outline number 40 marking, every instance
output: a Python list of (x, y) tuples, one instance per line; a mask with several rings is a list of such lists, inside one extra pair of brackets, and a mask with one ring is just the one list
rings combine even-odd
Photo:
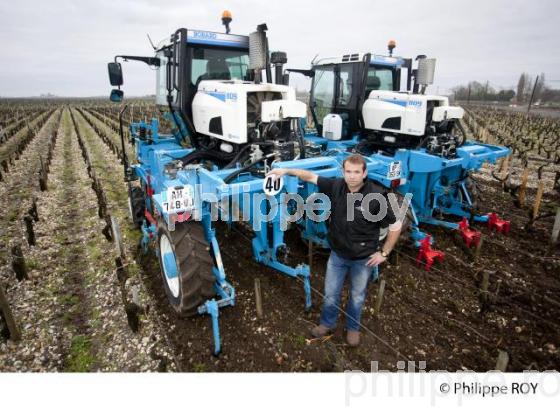
[(268, 175), (264, 180), (263, 183), (263, 191), (268, 195), (273, 196), (275, 195), (281, 191), (283, 187), (283, 178), (276, 178), (272, 175)]

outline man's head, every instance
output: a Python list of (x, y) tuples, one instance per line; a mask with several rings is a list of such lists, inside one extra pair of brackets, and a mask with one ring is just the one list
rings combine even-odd
[(355, 190), (360, 188), (364, 181), (367, 176), (367, 168), (365, 160), (360, 154), (352, 154), (343, 161), (344, 179), (350, 190)]

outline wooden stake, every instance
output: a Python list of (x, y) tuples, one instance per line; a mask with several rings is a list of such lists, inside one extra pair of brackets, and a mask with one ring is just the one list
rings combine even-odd
[(481, 289), (480, 296), (483, 303), (486, 303), (488, 300), (488, 293), (489, 281), (490, 273), (487, 269), (483, 271), (483, 276), (481, 285)]
[(527, 183), (528, 179), (529, 171), (528, 167), (525, 167), (522, 174), (521, 183), (518, 196), (520, 207), (523, 207), (525, 204), (525, 195)]
[(533, 208), (533, 215), (532, 219), (535, 220), (539, 214), (539, 211), (542, 198), (544, 190), (544, 181), (540, 180), (538, 186), (535, 201)]
[(483, 243), (483, 236), (481, 236), (479, 241), (476, 246), (473, 257), (475, 260), (479, 258), (481, 250)]
[(510, 155), (507, 156), (502, 158), (501, 166), (500, 167), (500, 171), (499, 171), (501, 175), (506, 174), (509, 168)]
[(382, 279), (380, 282), (376, 303), (374, 314), (377, 316), (379, 314), (383, 299), (386, 282)]
[(560, 231), (560, 207), (557, 207), (556, 212), (555, 221), (553, 226), (550, 242), (551, 247), (557, 243)]
[(263, 317), (262, 298), (260, 279), (259, 278), (255, 278), (254, 282), (255, 290), (255, 299), (257, 316), (259, 319)]
[(499, 354), (496, 365), (495, 370), (502, 371), (500, 372), (505, 372), (507, 368), (509, 360), (509, 356), (507, 352), (502, 350), (499, 350)]
[(0, 310), (5, 321), (7, 325), (10, 336), (11, 341), (17, 341), (21, 340), (21, 334), (13, 315), (6, 296), (2, 285), (0, 285)]
[(120, 228), (118, 221), (116, 217), (111, 216), (109, 220), (110, 221), (110, 225), (112, 232), (112, 237), (114, 241), (116, 250), (123, 263), (126, 263), (127, 257), (124, 245), (122, 241), (121, 233)]

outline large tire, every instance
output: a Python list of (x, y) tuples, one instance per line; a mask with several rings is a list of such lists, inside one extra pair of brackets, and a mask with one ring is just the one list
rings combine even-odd
[(145, 202), (144, 193), (141, 187), (134, 186), (129, 189), (129, 211), (131, 219), (134, 225), (138, 228), (142, 226), (144, 219)]
[(186, 222), (175, 225), (175, 230), (171, 232), (161, 223), (158, 233), (159, 259), (161, 272), (165, 290), (170, 303), (177, 313), (186, 316), (192, 316), (197, 314), (197, 308), (215, 295), (214, 286), (215, 279), (212, 269), (214, 265), (210, 250), (210, 246), (205, 238), (203, 227), (199, 222)]

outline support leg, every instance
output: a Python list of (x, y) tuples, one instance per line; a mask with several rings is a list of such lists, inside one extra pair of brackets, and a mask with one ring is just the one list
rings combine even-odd
[(208, 301), (204, 305), (206, 312), (211, 316), (214, 344), (214, 348), (213, 355), (218, 356), (221, 351), (221, 345), (219, 323), (219, 310), (218, 303), (213, 299)]

